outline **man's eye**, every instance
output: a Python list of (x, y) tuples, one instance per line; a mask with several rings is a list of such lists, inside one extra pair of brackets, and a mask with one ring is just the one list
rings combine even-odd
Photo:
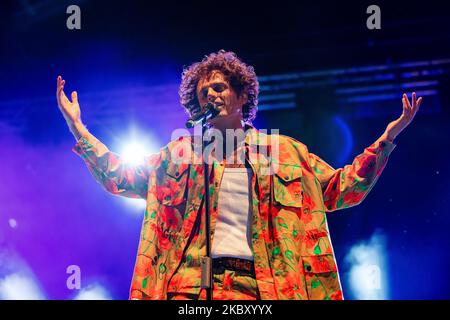
[(223, 90), (226, 88), (222, 85), (216, 85), (213, 87), (214, 91), (219, 92), (225, 91)]

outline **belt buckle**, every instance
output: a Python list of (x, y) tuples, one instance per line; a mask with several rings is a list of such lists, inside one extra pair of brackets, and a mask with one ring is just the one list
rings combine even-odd
[(229, 257), (221, 257), (223, 258), (213, 259), (216, 261), (215, 265), (215, 267), (213, 263), (213, 269), (220, 273), (224, 273), (225, 269), (229, 268), (237, 272), (244, 273), (251, 273), (253, 269), (252, 266), (252, 262), (245, 259)]
[(238, 271), (242, 271), (251, 272), (252, 268), (251, 267), (251, 262), (247, 260), (238, 258), (235, 261), (235, 266)]

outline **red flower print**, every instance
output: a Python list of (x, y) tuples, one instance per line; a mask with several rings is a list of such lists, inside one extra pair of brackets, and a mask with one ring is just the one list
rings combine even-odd
[(280, 207), (275, 206), (271, 206), (273, 207), (270, 207), (270, 215), (269, 219), (272, 219), (277, 216), (280, 210)]
[(301, 214), (300, 218), (303, 223), (307, 224), (311, 222), (313, 217), (312, 212), (314, 207), (314, 203), (311, 197), (306, 193), (304, 193), (303, 196), (303, 203), (302, 207)]
[(361, 163), (362, 164), (360, 168), (356, 172), (358, 176), (362, 177), (366, 177), (371, 176), (376, 166), (376, 155), (369, 155), (371, 156), (367, 156)]
[(270, 236), (269, 232), (266, 231), (268, 230), (261, 230), (259, 234), (259, 239), (263, 239), (266, 243), (270, 243), (272, 240)]
[(307, 192), (303, 193), (303, 206), (309, 208), (311, 212), (312, 211), (314, 206), (314, 203), (311, 197), (306, 193)]
[(260, 212), (261, 216), (267, 216), (269, 212), (269, 207), (268, 203), (264, 202), (260, 202)]
[(338, 290), (334, 292), (330, 295), (330, 299), (333, 300), (343, 300), (342, 290)]
[(179, 192), (180, 190), (180, 184), (175, 181), (171, 180), (169, 180), (167, 184), (171, 191), (171, 195), (173, 196), (174, 194)]
[(300, 163), (300, 166), (308, 172), (312, 174), (312, 172), (311, 168), (309, 164), (306, 160), (302, 160)]
[(317, 239), (311, 238), (307, 236), (305, 236), (304, 238), (303, 236), (303, 241), (308, 249), (309, 249), (315, 246), (317, 242)]
[(106, 180), (105, 182), (104, 180), (104, 185), (106, 189), (107, 190), (112, 193), (115, 194), (119, 193), (118, 192), (118, 188), (117, 185), (114, 181), (110, 180)]
[(315, 270), (315, 272), (327, 272), (331, 271), (336, 272), (336, 266), (326, 259), (321, 258), (316, 256), (313, 256), (311, 262), (312, 266), (312, 270)]
[(156, 195), (158, 200), (163, 201), (166, 197), (170, 197), (171, 195), (171, 191), (169, 187), (163, 186), (156, 186)]
[(301, 221), (305, 224), (307, 224), (311, 222), (313, 218), (313, 216), (310, 210), (308, 211), (307, 211), (303, 209), (300, 217)]
[(229, 273), (225, 273), (223, 280), (223, 289), (226, 290), (232, 290), (232, 286), (234, 281), (233, 280), (233, 279)]
[(313, 229), (309, 230), (306, 230), (303, 239), (303, 241), (308, 249), (315, 247), (319, 239), (327, 236), (327, 233), (324, 231), (320, 231), (317, 229)]
[(300, 232), (296, 229), (294, 228), (292, 232), (293, 238), (294, 236), (294, 241), (297, 242), (300, 240)]
[(299, 280), (299, 276), (290, 272), (287, 272), (284, 276), (284, 280), (282, 284), (282, 293), (288, 298), (298, 298), (294, 295), (297, 294), (306, 297), (306, 292), (304, 287), (299, 285), (300, 281)]
[(167, 231), (164, 232), (160, 227), (156, 228), (159, 245), (159, 248), (163, 250), (169, 250), (172, 246), (172, 244), (169, 238)]
[(348, 205), (357, 203), (363, 198), (364, 194), (365, 193), (359, 192), (350, 192), (344, 195), (344, 203)]
[(176, 229), (178, 225), (178, 220), (177, 212), (175, 208), (170, 206), (165, 206), (164, 209), (164, 211), (161, 217), (162, 221), (163, 221), (166, 228), (169, 229)]

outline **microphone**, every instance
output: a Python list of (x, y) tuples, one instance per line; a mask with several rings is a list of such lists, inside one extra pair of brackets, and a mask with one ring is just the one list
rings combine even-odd
[(213, 103), (209, 102), (208, 103), (204, 105), (203, 109), (206, 111), (202, 112), (201, 112), (191, 117), (185, 124), (186, 128), (192, 128), (202, 122), (205, 121), (205, 122), (210, 119), (218, 115), (220, 111)]

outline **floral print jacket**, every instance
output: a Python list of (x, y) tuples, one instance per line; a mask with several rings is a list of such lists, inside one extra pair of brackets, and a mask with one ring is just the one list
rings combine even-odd
[[(378, 140), (356, 157), (351, 165), (336, 170), (316, 155), (309, 152), (305, 145), (287, 136), (264, 134), (251, 126), (246, 132), (245, 146), (249, 163), (253, 171), (252, 191), (252, 245), (257, 285), (262, 299), (343, 299), (339, 276), (327, 225), (326, 213), (354, 206), (362, 202), (375, 184), (387, 163), (388, 157), (396, 145), (388, 140)], [(170, 142), (157, 153), (148, 157), (142, 165), (130, 166), (98, 140), (93, 138), (80, 138), (72, 151), (80, 155), (95, 178), (106, 190), (116, 195), (146, 199), (146, 207), (130, 293), (130, 299), (166, 299), (169, 281), (180, 264), (197, 216), (204, 213), (203, 164), (172, 161), (173, 156), (193, 149), (195, 139), (188, 136)], [(214, 160), (209, 166), (210, 178), (210, 205), (212, 233), (211, 237), (214, 242), (214, 228), (217, 215), (217, 203), (220, 183), (224, 168), (224, 164)], [(277, 159), (269, 159), (259, 150), (270, 145), (276, 138), (279, 151)], [(263, 169), (277, 163), (275, 174), (263, 174)], [(192, 272), (188, 277), (200, 277), (200, 273)]]

